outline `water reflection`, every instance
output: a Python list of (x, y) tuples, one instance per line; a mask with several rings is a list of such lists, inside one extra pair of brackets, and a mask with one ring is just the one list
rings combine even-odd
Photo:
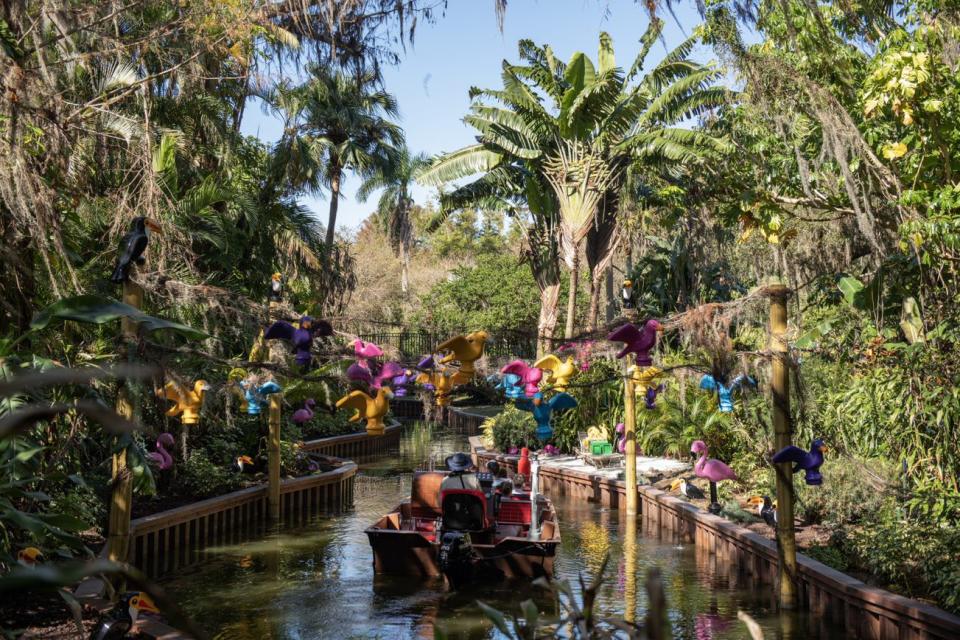
[[(337, 517), (321, 516), (302, 529), (271, 534), (260, 540), (209, 550), (210, 561), (164, 580), (166, 586), (207, 630), (225, 640), (305, 640), (333, 638), (432, 638), (435, 626), (443, 629), (451, 639), (481, 639), (501, 637), (475, 606), (478, 599), (515, 614), (521, 601), (532, 597), (543, 615), (556, 615), (555, 602), (549, 594), (525, 582), (502, 583), (452, 595), (444, 592), (439, 582), (373, 575), (371, 553), (363, 529), (392, 508), (410, 492), (410, 470), (440, 464), (449, 452), (467, 449), (466, 438), (425, 424), (407, 428), (397, 452), (365, 466), (356, 481), (354, 510)], [(574, 591), (579, 593), (578, 574), (588, 582), (609, 552), (610, 556), (606, 580), (597, 594), (598, 614), (605, 616), (630, 616), (642, 620), (647, 609), (647, 592), (641, 587), (649, 567), (661, 568), (675, 638), (724, 640), (749, 637), (736, 612), (741, 608), (756, 619), (768, 638), (831, 638), (844, 636), (811, 625), (806, 615), (778, 615), (769, 587), (755, 587), (733, 579), (724, 565), (697, 553), (691, 544), (678, 545), (675, 539), (660, 540), (640, 532), (635, 544), (627, 544), (627, 524), (619, 512), (580, 502), (560, 500), (556, 503), (563, 534), (556, 564), (557, 578), (567, 580)]]

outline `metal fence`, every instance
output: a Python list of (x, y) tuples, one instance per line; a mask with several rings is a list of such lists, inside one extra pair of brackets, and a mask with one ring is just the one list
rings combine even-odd
[[(457, 334), (456, 332), (441, 335), (425, 331), (416, 331), (396, 329), (382, 330), (358, 334), (361, 340), (374, 343), (380, 346), (389, 346), (395, 348), (404, 359), (414, 359), (433, 352), (440, 343)], [(536, 339), (532, 336), (527, 336), (515, 331), (487, 331), (490, 335), (485, 346), (485, 353), (492, 357), (513, 357), (529, 359), (536, 357)]]

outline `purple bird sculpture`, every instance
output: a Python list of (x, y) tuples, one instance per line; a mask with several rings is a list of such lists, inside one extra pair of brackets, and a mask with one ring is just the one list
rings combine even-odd
[(373, 375), (369, 368), (359, 362), (355, 362), (348, 367), (346, 372), (347, 378), (353, 382), (360, 382), (370, 384), (373, 382)]
[(626, 436), (625, 435), (625, 427), (624, 423), (617, 423), (615, 428), (615, 432), (617, 435), (617, 451), (622, 454), (625, 453)]
[(542, 378), (542, 370), (537, 368), (531, 367), (521, 360), (514, 360), (501, 369), (501, 373), (508, 374), (514, 374), (520, 376), (520, 381), (524, 386), (525, 396), (533, 398), (539, 391), (539, 384)]
[(435, 367), (435, 358), (433, 354), (429, 354), (421, 359), (421, 361), (417, 364), (417, 368), (421, 370), (433, 370)]
[(661, 383), (655, 387), (648, 387), (644, 397), (645, 406), (647, 410), (654, 410), (656, 407), (656, 399), (659, 393), (660, 393), (666, 388), (664, 384)]
[(173, 465), (173, 459), (171, 454), (167, 451), (166, 447), (175, 448), (175, 439), (170, 433), (164, 432), (159, 435), (155, 445), (156, 451), (148, 453), (146, 457), (151, 462), (157, 464), (158, 469), (162, 471), (170, 469)]
[(543, 447), (543, 452), (547, 455), (556, 455), (560, 453), (560, 450), (555, 446), (551, 444), (548, 444)]
[(313, 410), (317, 404), (312, 398), (306, 400), (303, 407), (294, 412), (291, 419), (295, 424), (302, 425), (309, 421), (313, 418), (314, 414)]
[(283, 320), (275, 322), (264, 332), (264, 339), (280, 339), (289, 343), (294, 353), (296, 363), (301, 367), (305, 368), (310, 365), (312, 357), (311, 352), (314, 337), (324, 337), (332, 335), (333, 331), (332, 326), (324, 320), (315, 321), (307, 315), (301, 317), (296, 329), (289, 323)]
[(726, 464), (716, 459), (708, 458), (708, 446), (701, 440), (695, 440), (691, 446), (691, 454), (700, 456), (694, 466), (694, 472), (697, 477), (706, 478), (710, 483), (711, 503), (708, 508), (710, 512), (716, 514), (721, 511), (717, 496), (716, 483), (725, 480), (737, 480), (738, 478), (734, 471)]
[(400, 364), (393, 362), (386, 362), (382, 366), (371, 384), (372, 387), (378, 389), (386, 383), (389, 387), (394, 379), (404, 373), (404, 371)]
[(405, 369), (403, 373), (393, 378), (391, 387), (394, 391), (394, 397), (404, 397), (408, 395), (408, 387), (414, 385), (415, 381), (415, 373), (409, 369)]
[(809, 485), (822, 485), (822, 476), (819, 470), (824, 461), (824, 452), (828, 449), (822, 439), (818, 438), (813, 441), (809, 452), (795, 446), (787, 446), (775, 454), (772, 459), (774, 463), (794, 463), (793, 473), (805, 470), (805, 482)]
[(622, 342), (626, 345), (622, 348), (616, 358), (622, 358), (630, 353), (634, 353), (637, 366), (643, 367), (652, 366), (652, 359), (649, 354), (656, 344), (657, 333), (663, 330), (661, 323), (655, 319), (649, 319), (644, 324), (642, 329), (631, 323), (623, 325), (608, 335), (607, 340)]

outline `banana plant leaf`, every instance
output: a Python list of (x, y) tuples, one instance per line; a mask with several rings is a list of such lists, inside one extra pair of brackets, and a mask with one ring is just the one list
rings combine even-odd
[(176, 322), (148, 315), (130, 305), (105, 297), (94, 295), (81, 295), (62, 299), (37, 313), (30, 325), (32, 331), (39, 331), (58, 320), (64, 321), (69, 320), (92, 324), (102, 324), (125, 318), (129, 318), (139, 323), (144, 332), (163, 331), (170, 331), (181, 335), (189, 339), (203, 339), (210, 336), (204, 332)]

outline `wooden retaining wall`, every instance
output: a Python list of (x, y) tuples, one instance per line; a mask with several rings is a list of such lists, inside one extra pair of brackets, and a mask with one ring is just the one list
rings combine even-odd
[(490, 416), (482, 413), (473, 412), (469, 408), (451, 407), (446, 412), (447, 421), (448, 426), (458, 432), (470, 436), (474, 436), (480, 434), (482, 425)]
[[(206, 557), (205, 550), (211, 547), (236, 543), (262, 535), (268, 527), (267, 501), (268, 489), (266, 483), (137, 519), (132, 522), (131, 563), (152, 577), (199, 562)], [(318, 513), (339, 512), (352, 505), (357, 464), (347, 461), (335, 470), (319, 474), (283, 480), (281, 484), (281, 520), (287, 524), (300, 525)]]
[(404, 397), (396, 397), (390, 400), (390, 407), (391, 413), (395, 418), (406, 419), (420, 420), (424, 418), (423, 404), (422, 400), (415, 396), (408, 396)]
[[(871, 640), (960, 640), (960, 618), (935, 607), (869, 585), (799, 553), (799, 599), (820, 623), (843, 627), (851, 638)], [(774, 585), (778, 575), (777, 543), (723, 518), (708, 513), (687, 502), (652, 487), (640, 486), (639, 493), (643, 533), (648, 536), (695, 544), (698, 563), (711, 575), (725, 575), (731, 586), (748, 582)], [(543, 492), (552, 496), (568, 496), (616, 508), (625, 506), (625, 483), (574, 470), (541, 467), (540, 481)], [(515, 458), (505, 458), (496, 452), (487, 451), (477, 438), (471, 438), (471, 446), (477, 465), (493, 459), (515, 469)]]
[(315, 453), (361, 462), (389, 453), (398, 447), (403, 427), (398, 421), (394, 420), (386, 426), (384, 436), (373, 436), (362, 432), (312, 440), (303, 443), (302, 450)]

